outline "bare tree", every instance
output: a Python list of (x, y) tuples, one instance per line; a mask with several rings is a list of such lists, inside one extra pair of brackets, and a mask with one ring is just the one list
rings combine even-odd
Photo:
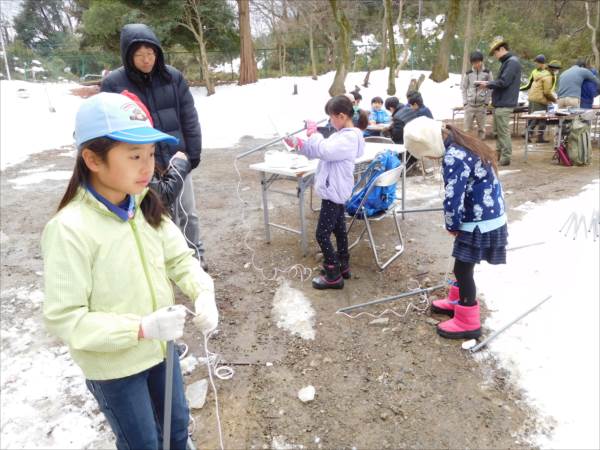
[(202, 18), (200, 12), (200, 6), (201, 0), (184, 0), (183, 11), (183, 17), (177, 23), (190, 31), (198, 43), (200, 55), (200, 61), (203, 77), (207, 90), (207, 95), (211, 95), (215, 93), (215, 89), (211, 78), (203, 32)]
[(474, 0), (468, 0), (466, 23), (464, 37), (463, 56), (461, 74), (461, 80), (467, 70), (469, 63), (469, 51), (472, 32), (472, 12)]
[(249, 0), (237, 0), (238, 6), (240, 37), (240, 58), (239, 85), (243, 85), (257, 82), (257, 71), (251, 32), (249, 12)]
[(449, 3), (448, 7), (449, 11), (446, 17), (444, 33), (436, 61), (433, 66), (432, 71), (429, 78), (436, 82), (441, 82), (445, 80), (449, 77), (448, 71), (450, 46), (453, 41), (460, 9), (460, 0), (449, 0)]
[(399, 36), (402, 42), (402, 55), (400, 60), (396, 68), (396, 77), (398, 77), (399, 73), (402, 68), (406, 63), (408, 59), (409, 53), (409, 46), (407, 38), (404, 32), (404, 28), (403, 26), (402, 19), (404, 0), (399, 0), (399, 10), (396, 22), (399, 30)]
[(328, 0), (333, 12), (339, 35), (336, 48), (336, 73), (332, 84), (328, 91), (331, 96), (339, 95), (345, 93), (345, 88), (344, 84), (348, 69), (350, 66), (350, 49), (351, 27), (349, 22), (338, 0)]
[(388, 10), (386, 7), (386, 0), (382, 0), (384, 8), (383, 9), (382, 30), (381, 35), (382, 33), (381, 42), (381, 55), (380, 68), (383, 69), (386, 67), (387, 57), (387, 47), (386, 43), (387, 39), (387, 20)]
[(597, 4), (598, 12), (596, 17), (595, 26), (592, 26), (590, 19), (589, 2), (585, 1), (586, 19), (586, 23), (587, 27), (591, 30), (591, 45), (594, 56), (595, 62), (594, 67), (600, 67), (600, 53), (597, 45), (596, 38), (598, 27), (598, 17), (600, 14), (600, 0), (597, 0)]
[(386, 21), (389, 51), (388, 54), (388, 63), (389, 67), (388, 82), (387, 95), (393, 95), (396, 93), (395, 80), (395, 71), (397, 60), (394, 36), (393, 28), (392, 7), (392, 0), (384, 0), (384, 6)]

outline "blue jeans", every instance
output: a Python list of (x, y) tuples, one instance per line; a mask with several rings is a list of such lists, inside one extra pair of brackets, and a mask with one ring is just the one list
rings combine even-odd
[[(86, 385), (96, 399), (115, 435), (117, 450), (162, 450), (162, 428), (164, 421), (164, 406), (166, 361), (151, 368), (137, 374), (122, 378), (110, 380), (86, 380)], [(188, 437), (189, 410), (185, 398), (183, 383), (179, 362), (176, 356), (174, 363), (171, 432), (171, 450), (185, 450)]]

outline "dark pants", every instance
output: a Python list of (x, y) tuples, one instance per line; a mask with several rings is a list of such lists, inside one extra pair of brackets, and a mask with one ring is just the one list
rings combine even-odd
[(459, 289), (459, 294), (460, 298), (459, 303), (464, 306), (472, 306), (476, 304), (476, 286), (474, 280), (474, 263), (465, 262), (455, 259), (454, 270), (454, 274), (456, 278)]
[[(86, 385), (96, 399), (115, 435), (117, 450), (162, 450), (162, 428), (164, 421), (164, 406), (166, 361), (140, 373), (119, 379), (97, 381), (93, 380), (86, 380)], [(185, 450), (188, 437), (189, 410), (186, 402), (181, 372), (178, 358), (174, 358), (173, 392), (171, 430), (171, 450)]]
[[(345, 220), (345, 206), (328, 200), (322, 199), (320, 214), (316, 232), (316, 239), (320, 247), (323, 254), (325, 264), (330, 265), (337, 265), (343, 259), (347, 260), (348, 256), (348, 244)], [(338, 249), (337, 254), (332, 244), (330, 237), (332, 233), (335, 235)]]
[[(527, 123), (527, 127), (531, 134), (537, 125), (539, 131), (542, 132), (546, 129), (546, 120), (530, 119)], [(529, 102), (528, 111), (530, 114), (536, 111), (547, 111), (547, 105), (535, 102)]]

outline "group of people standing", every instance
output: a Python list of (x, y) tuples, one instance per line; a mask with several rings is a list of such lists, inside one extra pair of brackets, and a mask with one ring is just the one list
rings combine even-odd
[[(512, 153), (512, 144), (509, 123), (513, 110), (519, 105), (519, 91), (528, 91), (529, 112), (546, 111), (551, 104), (557, 103), (558, 108), (576, 107), (591, 108), (594, 97), (598, 95), (599, 80), (595, 69), (587, 67), (583, 60), (578, 60), (574, 65), (559, 76), (561, 65), (559, 60), (552, 60), (547, 63), (544, 55), (538, 55), (534, 58), (535, 68), (531, 73), (526, 84), (521, 85), (522, 68), (518, 57), (510, 51), (508, 41), (498, 36), (490, 45), (489, 55), (494, 57), (502, 64), (495, 78), (491, 71), (483, 66), (484, 56), (482, 52), (476, 50), (470, 54), (471, 69), (464, 74), (461, 85), (463, 100), (465, 130), (471, 132), (476, 122), (479, 137), (484, 140), (485, 134), (487, 108), (491, 105), (493, 109), (493, 128), (496, 135), (496, 153), (500, 166), (506, 166), (510, 164)], [(546, 124), (545, 120), (530, 120), (527, 125), (529, 133), (533, 133), (537, 125), (538, 130), (537, 143), (545, 143), (544, 134)]]

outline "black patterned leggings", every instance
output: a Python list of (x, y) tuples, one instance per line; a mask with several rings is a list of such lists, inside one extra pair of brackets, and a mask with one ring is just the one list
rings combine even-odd
[[(345, 206), (328, 200), (322, 199), (320, 214), (316, 232), (316, 239), (320, 247), (323, 254), (325, 264), (330, 265), (335, 265), (339, 264), (339, 259), (348, 259), (348, 243), (345, 220)], [(332, 244), (330, 237), (332, 233), (335, 234), (338, 252), (336, 252)]]

